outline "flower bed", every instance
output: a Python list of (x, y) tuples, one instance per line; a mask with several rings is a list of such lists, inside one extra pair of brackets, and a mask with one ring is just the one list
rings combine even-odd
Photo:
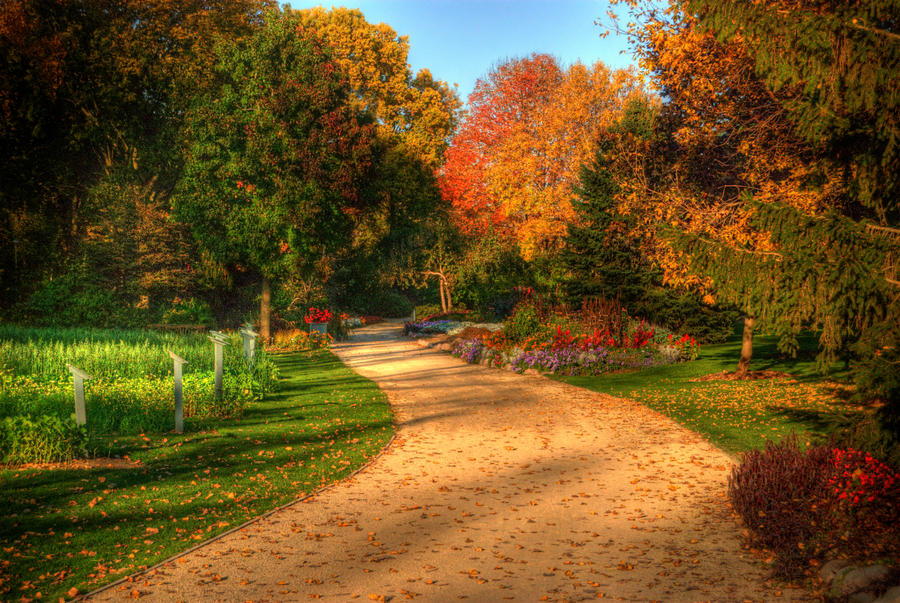
[(617, 338), (605, 330), (595, 330), (589, 334), (572, 334), (569, 329), (564, 330), (559, 325), (551, 337), (536, 335), (517, 343), (512, 341), (500, 330), (491, 334), (457, 341), (451, 353), (469, 363), (482, 363), (491, 366), (501, 366), (520, 373), (529, 369), (563, 375), (597, 375), (610, 372), (640, 369), (687, 360), (694, 360), (699, 354), (699, 347), (693, 338), (686, 335), (677, 340), (671, 334), (664, 343), (654, 343), (655, 330), (649, 329), (642, 320), (627, 336)]

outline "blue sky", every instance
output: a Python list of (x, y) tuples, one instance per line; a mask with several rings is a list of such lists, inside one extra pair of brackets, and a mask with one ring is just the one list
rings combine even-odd
[(608, 6), (605, 0), (350, 0), (344, 2), (308, 2), (294, 0), (289, 3), (294, 8), (343, 6), (360, 9), (371, 23), (387, 22), (399, 35), (408, 35), (410, 45), (409, 61), (414, 71), (427, 67), (436, 78), (458, 86), (459, 95), (465, 102), (477, 79), (483, 76), (496, 64), (508, 58), (526, 56), (534, 52), (552, 54), (565, 66), (579, 60), (585, 64), (600, 60), (613, 68), (629, 66), (633, 62), (630, 54), (619, 54), (628, 47), (624, 38), (611, 34), (605, 40), (598, 37), (605, 28), (593, 24), (595, 20), (605, 17)]

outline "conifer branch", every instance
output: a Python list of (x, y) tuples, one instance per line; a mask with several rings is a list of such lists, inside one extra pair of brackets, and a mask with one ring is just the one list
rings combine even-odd
[(869, 230), (875, 230), (887, 232), (896, 235), (900, 235), (900, 229), (893, 228), (889, 227), (870, 224), (867, 224), (866, 227)]
[(900, 34), (899, 34), (882, 29), (881, 28), (869, 27), (860, 24), (848, 23), (849, 27), (859, 30), (882, 35), (895, 40), (900, 40)]
[(772, 256), (778, 261), (783, 260), (783, 255), (777, 252), (773, 252), (750, 250), (738, 247), (736, 247), (723, 243), (714, 241), (700, 236), (696, 236), (697, 239), (711, 245), (716, 246), (725, 247), (731, 250), (754, 255)]

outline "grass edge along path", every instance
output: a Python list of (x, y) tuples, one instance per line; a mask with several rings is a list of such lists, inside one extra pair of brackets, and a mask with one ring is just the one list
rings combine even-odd
[(846, 371), (835, 365), (826, 377), (818, 373), (813, 355), (814, 341), (808, 337), (804, 339), (797, 358), (785, 357), (777, 352), (775, 337), (756, 337), (751, 370), (771, 370), (790, 374), (793, 378), (762, 379), (755, 381), (695, 381), (697, 377), (736, 369), (740, 346), (740, 339), (732, 339), (725, 343), (703, 346), (700, 357), (695, 361), (649, 368), (641, 371), (606, 374), (598, 376), (571, 376), (547, 375), (553, 379), (591, 390), (637, 401), (703, 436), (716, 446), (732, 455), (763, 447), (769, 441), (779, 441), (793, 431), (802, 442), (821, 440), (846, 423), (850, 417), (867, 411), (841, 399), (839, 382), (846, 380)]
[(278, 390), (263, 400), (251, 403), (242, 419), (220, 421), (206, 431), (180, 435), (170, 432), (112, 439), (107, 443), (115, 453), (141, 464), (133, 468), (59, 469), (21, 468), (0, 470), (0, 502), (8, 511), (0, 517), (0, 599), (73, 598), (154, 565), (349, 476), (381, 452), (393, 436), (393, 419), (386, 395), (372, 382), (347, 368), (329, 351), (277, 355), (281, 377)]

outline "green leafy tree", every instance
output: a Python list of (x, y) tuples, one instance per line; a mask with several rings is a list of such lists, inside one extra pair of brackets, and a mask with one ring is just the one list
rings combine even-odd
[(428, 236), (441, 198), (436, 188), (434, 171), (440, 165), (447, 142), (456, 124), (461, 104), (455, 90), (425, 69), (414, 72), (408, 62), (409, 40), (384, 23), (369, 23), (360, 10), (337, 7), (328, 10), (317, 7), (295, 12), (305, 27), (317, 33), (331, 48), (333, 58), (347, 78), (352, 92), (350, 102), (356, 109), (373, 114), (378, 141), (384, 152), (375, 157), (371, 177), (365, 187), (372, 202), (366, 212), (353, 215), (355, 224), (353, 242), (329, 260), (333, 294), (340, 300), (356, 300), (351, 305), (358, 307), (362, 298), (375, 299), (381, 289), (409, 285), (420, 276), (422, 257), (413, 257), (424, 249), (418, 242)]
[(298, 271), (309, 270), (318, 257), (349, 243), (352, 226), (351, 215), (364, 211), (368, 202), (361, 185), (372, 163), (374, 130), (369, 117), (350, 106), (348, 86), (326, 45), (291, 13), (269, 12), (264, 27), (247, 41), (220, 45), (217, 74), (221, 83), (215, 92), (204, 96), (189, 114), (184, 134), (187, 145), (185, 170), (173, 200), (177, 218), (191, 226), (197, 239), (221, 262), (258, 273), (262, 281), (261, 336), (269, 337), (270, 281)]
[[(143, 192), (144, 202), (167, 207), (168, 195), (181, 163), (175, 136), (186, 106), (195, 93), (211, 85), (214, 41), (221, 37), (242, 38), (258, 25), (261, 11), (270, 0), (239, 0), (223, 3), (199, 3), (194, 0), (10, 0), (0, 10), (0, 126), (0, 284), (0, 300), (15, 301), (41, 280), (66, 273), (72, 263), (98, 249), (86, 240), (111, 227), (123, 237), (133, 231), (128, 213), (115, 210), (97, 214), (105, 205), (105, 193), (125, 179)], [(115, 273), (117, 264), (99, 264)], [(122, 242), (123, 248), (135, 242)]]

